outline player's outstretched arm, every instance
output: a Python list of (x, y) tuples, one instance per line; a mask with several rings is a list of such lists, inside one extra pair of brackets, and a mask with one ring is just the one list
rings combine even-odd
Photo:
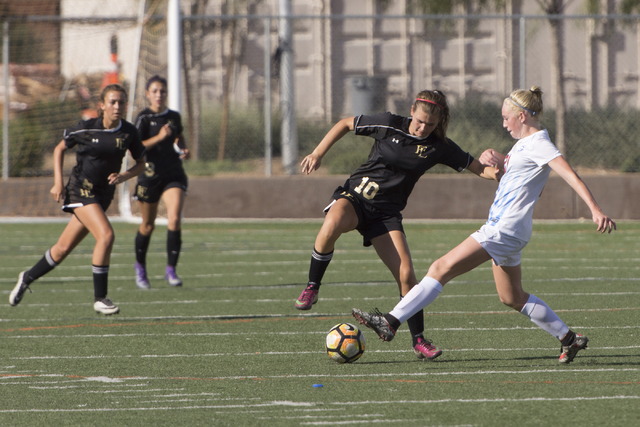
[(301, 163), (302, 171), (303, 174), (309, 174), (319, 168), (323, 157), (335, 143), (350, 131), (354, 130), (354, 121), (355, 117), (350, 117), (341, 120), (333, 126), (333, 127), (325, 136), (312, 153), (306, 156)]
[(502, 170), (504, 169), (504, 165), (505, 155), (504, 155), (493, 149), (487, 149), (480, 155), (479, 161), (482, 165), (489, 166), (498, 166)]
[(617, 228), (615, 222), (609, 217), (604, 214), (590, 191), (586, 185), (562, 156), (558, 156), (549, 163), (549, 166), (571, 186), (583, 200), (587, 205), (591, 211), (593, 222), (598, 225), (597, 231), (603, 233), (606, 231), (610, 232)]
[(494, 180), (499, 181), (503, 174), (501, 170), (497, 166), (489, 165), (485, 165), (481, 164), (478, 160), (474, 159), (467, 169), (482, 178)]

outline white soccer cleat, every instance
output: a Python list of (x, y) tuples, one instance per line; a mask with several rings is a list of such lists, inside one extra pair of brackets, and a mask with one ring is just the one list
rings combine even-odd
[(100, 314), (111, 315), (119, 313), (119, 307), (113, 304), (113, 303), (109, 298), (105, 297), (105, 298), (95, 301), (94, 306), (95, 311)]

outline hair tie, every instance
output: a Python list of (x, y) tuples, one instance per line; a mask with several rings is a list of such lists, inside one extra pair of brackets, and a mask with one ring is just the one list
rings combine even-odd
[(443, 109), (444, 110), (445, 108), (441, 105), (433, 101), (421, 98), (416, 98), (416, 101), (420, 101), (430, 103), (435, 105)]
[(510, 96), (509, 95), (509, 99), (518, 107), (531, 113), (533, 117), (536, 113), (536, 112), (525, 107), (519, 104)]

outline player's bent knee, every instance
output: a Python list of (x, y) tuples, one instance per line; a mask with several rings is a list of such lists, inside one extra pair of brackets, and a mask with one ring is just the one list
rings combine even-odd
[(428, 271), (427, 275), (430, 277), (435, 278), (439, 280), (447, 275), (451, 270), (451, 266), (444, 261), (443, 262), (442, 258), (433, 262)]
[(144, 236), (149, 236), (154, 230), (155, 229), (155, 225), (152, 223), (142, 223), (139, 230)]

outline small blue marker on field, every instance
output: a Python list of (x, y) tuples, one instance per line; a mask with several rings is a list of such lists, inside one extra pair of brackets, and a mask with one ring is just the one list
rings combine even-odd
[(316, 388), (321, 388), (324, 386), (321, 384), (313, 384), (313, 387)]

